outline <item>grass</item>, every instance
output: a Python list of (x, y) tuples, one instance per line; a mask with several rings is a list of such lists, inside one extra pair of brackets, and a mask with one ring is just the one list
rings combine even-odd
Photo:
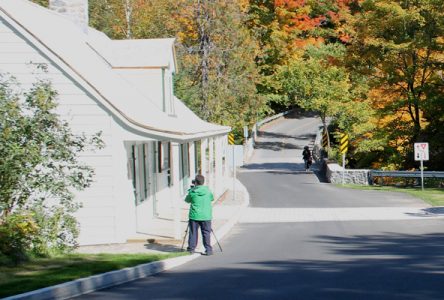
[(72, 254), (51, 258), (37, 258), (16, 267), (4, 266), (0, 266), (0, 298), (30, 291), (93, 275), (134, 266), (173, 257), (185, 255), (181, 252), (164, 254)]
[(433, 206), (444, 206), (444, 189), (440, 188), (425, 188), (423, 192), (420, 187), (404, 187), (382, 186), (375, 186), (353, 185), (343, 185), (343, 187), (365, 190), (376, 190), (380, 191), (401, 192), (406, 193), (421, 199), (427, 203)]

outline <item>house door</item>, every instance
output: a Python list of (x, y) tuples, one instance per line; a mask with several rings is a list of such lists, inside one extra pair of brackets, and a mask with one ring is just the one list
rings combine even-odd
[(136, 231), (140, 233), (150, 233), (150, 224), (151, 224), (155, 214), (155, 197), (156, 193), (155, 170), (156, 158), (155, 160), (156, 149), (153, 143), (144, 143), (142, 144), (137, 144), (132, 146), (133, 170), (133, 182), (135, 194), (136, 222)]

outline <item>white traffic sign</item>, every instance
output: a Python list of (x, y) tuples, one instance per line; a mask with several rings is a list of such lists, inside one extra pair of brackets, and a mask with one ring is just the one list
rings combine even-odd
[(428, 143), (415, 143), (414, 146), (414, 153), (415, 161), (418, 161), (429, 160), (429, 147)]

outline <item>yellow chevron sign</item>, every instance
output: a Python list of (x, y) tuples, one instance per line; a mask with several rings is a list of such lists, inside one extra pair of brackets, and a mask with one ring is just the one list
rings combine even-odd
[(234, 135), (233, 133), (229, 133), (228, 136), (228, 142), (230, 145), (234, 145)]
[(348, 150), (349, 141), (348, 136), (347, 134), (343, 133), (341, 133), (340, 136), (340, 149), (339, 149), (341, 154), (345, 154)]
[(322, 146), (324, 149), (327, 148), (328, 144), (328, 134), (327, 130), (324, 130), (324, 132), (322, 138)]

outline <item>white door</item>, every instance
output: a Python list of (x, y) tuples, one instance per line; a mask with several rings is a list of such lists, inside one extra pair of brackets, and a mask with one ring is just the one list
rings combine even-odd
[(137, 144), (132, 146), (133, 168), (133, 182), (135, 193), (136, 221), (136, 231), (139, 233), (144, 233), (148, 234), (150, 231), (150, 224), (151, 224), (155, 214), (155, 205), (156, 185), (155, 178), (156, 156), (156, 148), (154, 142)]

